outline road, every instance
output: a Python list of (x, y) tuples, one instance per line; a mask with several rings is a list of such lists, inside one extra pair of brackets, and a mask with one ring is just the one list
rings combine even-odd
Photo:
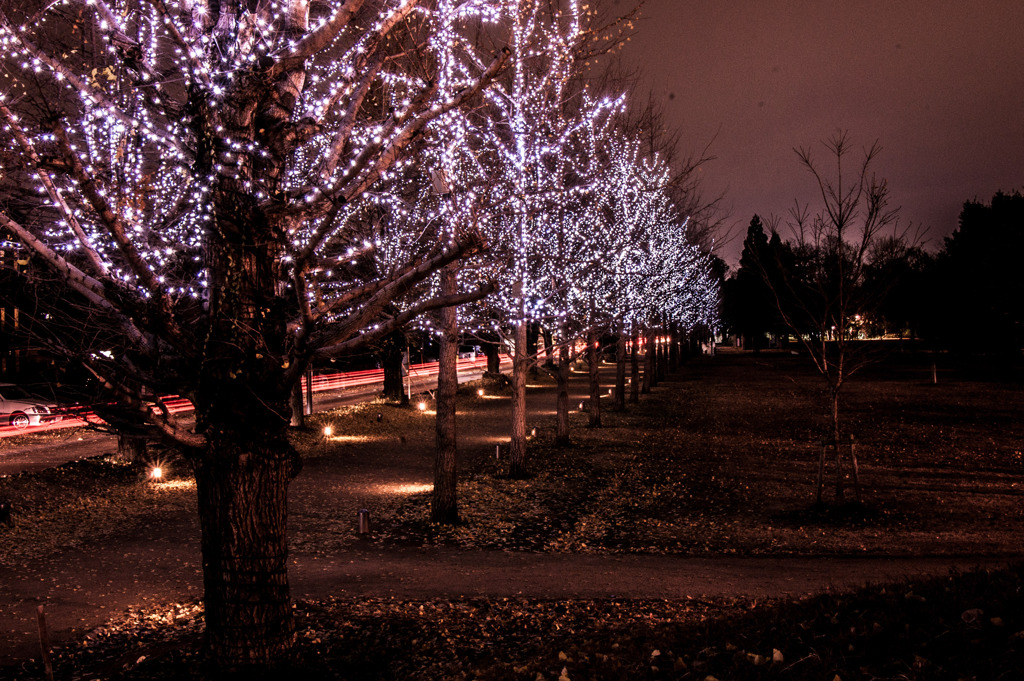
[[(76, 421), (73, 426), (67, 421), (57, 427), (38, 427), (18, 434), (17, 444), (0, 441), (0, 477), (27, 472), (34, 472), (58, 466), (68, 462), (114, 452), (117, 446), (115, 436), (104, 432), (76, 427), (81, 424)], [(314, 378), (313, 411), (322, 411), (373, 400), (382, 390), (381, 371), (375, 371), (331, 374)], [(412, 365), (410, 391), (415, 394), (427, 392), (436, 388), (437, 362)], [(478, 379), (486, 368), (486, 360), (482, 356), (459, 360), (459, 382), (463, 383)], [(502, 358), (502, 368), (507, 369), (511, 363), (506, 356)]]

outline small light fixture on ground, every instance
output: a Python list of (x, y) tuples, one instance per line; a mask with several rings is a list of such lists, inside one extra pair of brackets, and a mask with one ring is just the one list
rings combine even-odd
[(323, 433), (324, 437), (330, 437), (334, 434), (333, 426), (329, 425), (328, 425), (323, 428)]
[(537, 433), (537, 429), (535, 427), (531, 429), (531, 437), (536, 437)]
[(485, 391), (483, 390), (485, 389), (481, 388), (477, 390), (477, 395), (479, 396), (483, 396)]
[(149, 474), (149, 478), (154, 481), (158, 481), (162, 479), (163, 475), (163, 469), (159, 466), (155, 466), (151, 468)]
[(424, 401), (420, 401), (417, 405), (418, 410), (423, 411), (425, 411), (427, 406), (425, 402)]

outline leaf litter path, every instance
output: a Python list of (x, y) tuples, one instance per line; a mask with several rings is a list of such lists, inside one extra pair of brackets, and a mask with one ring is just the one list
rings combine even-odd
[[(311, 458), (291, 489), (293, 541), (290, 570), (293, 597), (302, 600), (344, 595), (407, 598), (513, 597), (537, 599), (771, 597), (798, 596), (830, 589), (846, 590), (868, 583), (1007, 562), (1001, 557), (976, 558), (970, 554), (916, 557), (772, 556), (687, 556), (677, 555), (538, 553), (448, 548), (403, 548), (376, 542), (350, 540), (355, 510), (381, 503), (381, 497), (401, 498), (432, 480), (431, 423), (428, 416), (399, 438), (379, 438), (342, 446), (329, 457)], [(0, 569), (0, 666), (38, 655), (35, 606), (44, 604), (54, 641), (77, 639), (122, 611), (201, 598), (202, 583), (194, 502), (176, 502), (140, 521), (47, 557)], [(460, 427), (460, 448), (468, 468), (491, 456), (507, 431), (508, 400), (480, 400)], [(549, 383), (531, 388), (529, 422), (550, 430), (554, 389)], [(585, 379), (573, 380), (573, 403), (585, 397)]]
[[(449, 598), (606, 599), (766, 598), (795, 597), (832, 590), (842, 590), (919, 575), (943, 575), (951, 569), (1005, 564), (1006, 560), (947, 557), (903, 558), (877, 557), (694, 557), (651, 555), (612, 555), (532, 554), (495, 551), (425, 550), (355, 550), (327, 558), (296, 555), (291, 559), (290, 574), (293, 597), (299, 600), (365, 596), (406, 599)], [(62, 566), (51, 565), (45, 574), (36, 570), (6, 576), (0, 595), (0, 665), (20, 662), (39, 654), (34, 609), (43, 602), (55, 642), (79, 638), (129, 607), (142, 608), (195, 599), (200, 595), (199, 551), (196, 543), (156, 539), (62, 556)]]

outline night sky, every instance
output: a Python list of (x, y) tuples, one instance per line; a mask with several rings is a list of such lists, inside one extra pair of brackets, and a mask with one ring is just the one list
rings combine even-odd
[(624, 51), (626, 62), (641, 64), (654, 97), (663, 103), (669, 125), (681, 130), (683, 151), (696, 152), (708, 144), (715, 159), (700, 169), (710, 195), (724, 192), (732, 238), (718, 252), (735, 267), (747, 225), (753, 213), (785, 215), (796, 197), (805, 202), (814, 198), (812, 179), (797, 163), (794, 146), (815, 146), (819, 160), (828, 160), (820, 141), (841, 128), (861, 147), (877, 140), (883, 148), (876, 169), (889, 180), (893, 205), (901, 206), (901, 220), (928, 229), (925, 246), (934, 251), (954, 228), (964, 200), (989, 200), (995, 192), (1024, 188), (1024, 3), (1019, 0), (858, 0), (720, 1), (648, 0), (636, 34)]

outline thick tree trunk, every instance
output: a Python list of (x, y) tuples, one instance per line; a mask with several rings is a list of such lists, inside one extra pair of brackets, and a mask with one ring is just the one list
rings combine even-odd
[(545, 350), (546, 354), (545, 365), (550, 368), (554, 368), (556, 364), (556, 353), (553, 349), (553, 334), (550, 328), (543, 326), (542, 331), (545, 344)]
[(407, 340), (404, 333), (399, 330), (389, 336), (381, 343), (378, 353), (384, 373), (383, 388), (383, 399), (404, 404), (408, 403), (408, 396), (405, 389), (403, 373), (403, 365), (407, 344)]
[(124, 433), (118, 433), (117, 438), (117, 460), (127, 463), (142, 462), (145, 458), (147, 447), (147, 442), (145, 437), (140, 435)]
[(527, 475), (526, 458), (526, 380), (530, 362), (527, 352), (527, 325), (525, 321), (520, 320), (515, 329), (513, 354), (512, 389), (511, 403), (512, 409), (512, 430), (511, 435), (509, 477), (523, 477)]
[(529, 370), (532, 372), (536, 371), (541, 328), (538, 323), (533, 322), (528, 325), (526, 352), (530, 359)]
[(196, 465), (205, 596), (205, 614), (207, 641), (212, 658), (225, 670), (264, 669), (280, 662), (292, 646), (294, 635), (287, 572), (287, 489), (296, 471), (294, 453), (284, 436), (276, 439), (253, 438), (254, 433), (222, 429), (209, 436), (210, 444)]
[(624, 330), (620, 321), (617, 329), (616, 340), (616, 378), (614, 392), (614, 404), (613, 409), (616, 411), (625, 411), (626, 359), (626, 339)]
[(289, 396), (290, 418), (289, 426), (295, 428), (303, 428), (305, 421), (303, 392), (301, 382), (298, 382), (292, 388)]
[(499, 342), (482, 341), (481, 345), (483, 351), (487, 359), (487, 372), (495, 374), (500, 373), (500, 363)]
[(643, 381), (641, 392), (644, 394), (650, 393), (651, 389), (657, 385), (657, 380), (655, 374), (655, 361), (656, 349), (655, 334), (653, 330), (647, 330), (645, 334), (645, 349)]
[[(206, 636), (214, 665), (226, 671), (271, 667), (285, 657), (294, 640), (287, 572), (287, 490), (301, 463), (287, 439), (291, 389), (283, 378), (292, 337), (286, 328), (288, 301), (280, 296), (281, 238), (286, 228), (268, 223), (241, 173), (232, 179), (221, 175), (213, 197), (217, 224), (208, 231), (209, 275), (209, 327), (204, 330), (203, 358), (194, 394), (196, 434), (206, 439), (206, 445), (193, 453), (198, 494), (205, 595)], [(199, 149), (200, 166), (214, 162), (217, 152), (212, 146)], [(304, 364), (308, 359), (300, 346), (293, 360)], [(200, 144), (208, 143), (218, 122), (211, 119), (209, 135)]]
[[(436, 523), (453, 524), (458, 523), (457, 484), (456, 397), (458, 385), (457, 365), (458, 347), (457, 307), (445, 307), (440, 312), (441, 335), (439, 352), (438, 383), (436, 402), (436, 444), (434, 472), (434, 485), (431, 508), (431, 520)], [(441, 294), (454, 295), (458, 292), (456, 264), (445, 266), (441, 273)]]
[(559, 358), (556, 379), (557, 385), (556, 414), (557, 426), (555, 444), (559, 446), (569, 446), (571, 442), (569, 422), (569, 386), (570, 364), (570, 352), (567, 343), (563, 343), (559, 348), (558, 353)]
[(588, 426), (594, 428), (601, 427), (601, 419), (600, 400), (601, 396), (599, 351), (598, 346), (598, 334), (592, 327), (587, 334), (587, 355), (589, 371), (589, 382), (590, 394), (588, 416)]
[(640, 334), (638, 329), (634, 328), (631, 339), (630, 366), (630, 389), (629, 402), (636, 405), (639, 401), (640, 387), (639, 352), (639, 348)]

